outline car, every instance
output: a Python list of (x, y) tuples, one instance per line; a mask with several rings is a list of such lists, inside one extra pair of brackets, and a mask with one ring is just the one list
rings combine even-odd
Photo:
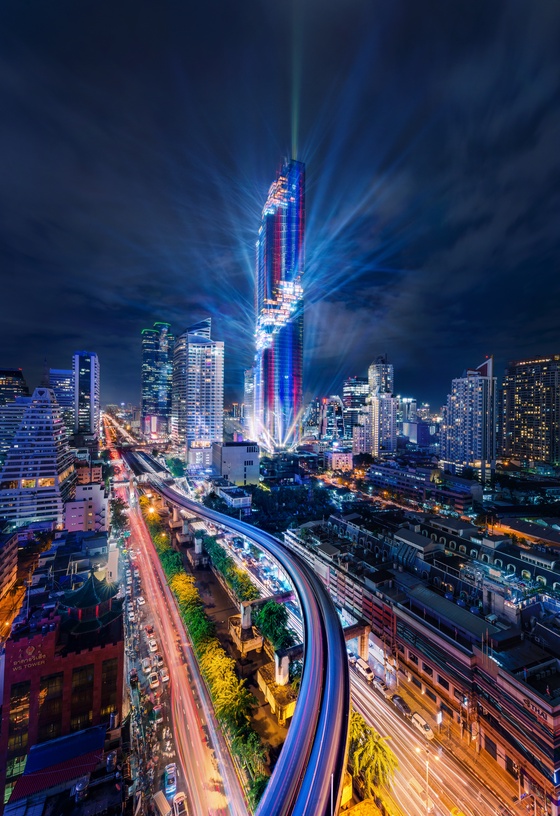
[(410, 717), (412, 713), (410, 707), (402, 697), (398, 694), (394, 694), (391, 698), (391, 700), (397, 709), (406, 717)]
[(169, 672), (167, 668), (168, 667), (163, 666), (160, 671), (160, 675), (162, 683), (166, 683), (169, 682), (170, 678)]
[(465, 816), (465, 814), (457, 807), (452, 807), (450, 812), (451, 816)]
[(185, 793), (181, 791), (176, 794), (173, 799), (173, 816), (187, 816), (186, 797)]
[(164, 779), (164, 786), (165, 794), (168, 796), (176, 792), (177, 783), (176, 772), (176, 763), (171, 763), (165, 766)]
[(154, 672), (151, 672), (148, 678), (150, 688), (155, 689), (159, 687), (160, 683), (159, 678), (157, 672), (153, 671)]
[(141, 664), (143, 672), (146, 674), (150, 673), (150, 672), (152, 668), (150, 659), (148, 657), (144, 657), (146, 658), (143, 658)]
[(136, 668), (132, 668), (129, 674), (129, 680), (131, 687), (134, 687), (138, 685), (138, 673)]
[(135, 614), (133, 610), (130, 610), (128, 613), (128, 618), (129, 622), (134, 623), (136, 619)]
[(138, 569), (134, 569), (134, 570), (133, 574), (135, 578), (140, 578), (140, 573)]
[(387, 698), (390, 694), (390, 690), (384, 681), (383, 678), (377, 675), (374, 675), (373, 682), (374, 687), (378, 690)]
[(158, 647), (157, 642), (154, 638), (150, 638), (148, 642), (148, 647), (151, 652), (156, 652)]
[(434, 739), (434, 733), (433, 731), (427, 722), (418, 712), (414, 712), (411, 717), (411, 721), (414, 726), (429, 740)]
[(138, 606), (141, 606), (145, 604), (145, 600), (143, 596), (139, 596), (137, 599), (137, 602)]
[(148, 636), (152, 636), (154, 634), (154, 630), (153, 626), (148, 624), (148, 625), (145, 626), (145, 631)]
[(153, 708), (152, 712), (154, 721), (157, 724), (163, 723), (164, 718), (163, 715), (163, 707), (160, 705), (158, 705)]
[(159, 667), (163, 666), (164, 662), (164, 659), (162, 655), (158, 653), (156, 653), (153, 658), (153, 663), (155, 667)]
[(348, 651), (348, 661), (351, 665), (355, 665), (357, 660), (357, 656), (351, 651)]
[(129, 575), (126, 579), (126, 582), (127, 586), (131, 586), (132, 584), (132, 579)]

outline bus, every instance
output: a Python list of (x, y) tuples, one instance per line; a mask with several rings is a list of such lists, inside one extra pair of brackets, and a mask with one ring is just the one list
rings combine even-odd
[(358, 658), (355, 665), (357, 670), (365, 677), (368, 682), (373, 682), (373, 673), (371, 668), (366, 661), (361, 658)]
[(158, 816), (171, 816), (172, 812), (172, 808), (170, 804), (162, 791), (157, 791), (153, 796), (153, 802), (156, 808)]

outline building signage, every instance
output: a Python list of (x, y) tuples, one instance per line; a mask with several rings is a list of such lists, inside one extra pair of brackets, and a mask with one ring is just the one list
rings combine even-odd
[(31, 644), (24, 649), (20, 648), (19, 658), (12, 661), (12, 671), (16, 672), (41, 666), (45, 664), (47, 658), (46, 654), (42, 651), (40, 646), (36, 647)]
[(523, 702), (526, 707), (535, 714), (542, 719), (546, 721), (548, 720), (548, 716), (547, 712), (542, 709), (534, 703), (528, 698), (524, 698)]

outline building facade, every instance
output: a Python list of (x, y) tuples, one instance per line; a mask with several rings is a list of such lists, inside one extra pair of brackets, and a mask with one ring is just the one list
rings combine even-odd
[(66, 429), (62, 420), (61, 411), (51, 390), (46, 388), (38, 388), (34, 392), (8, 452), (0, 474), (0, 515), (14, 527), (27, 525), (33, 522), (48, 521), (62, 527), (64, 516), (64, 503), (70, 499), (74, 491), (75, 477), (73, 457), (69, 450)]
[(303, 291), (305, 220), (305, 165), (297, 161), (290, 161), (284, 165), (270, 188), (263, 211), (256, 247), (256, 339), (254, 413), (254, 428), (258, 441), (268, 450), (291, 447), (300, 440), (303, 403)]
[(49, 371), (49, 387), (53, 392), (60, 407), (62, 412), (62, 417), (69, 434), (73, 434), (75, 421), (74, 401), (75, 397), (74, 378), (74, 373), (73, 369), (51, 369)]
[(108, 497), (103, 484), (99, 483), (91, 483), (87, 484), (77, 484), (75, 490), (75, 498), (65, 503), (64, 511), (64, 528), (70, 532), (83, 531), (107, 531), (109, 527)]
[(212, 463), (214, 470), (218, 476), (226, 479), (233, 484), (241, 486), (259, 483), (259, 446), (253, 442), (244, 441), (242, 442), (217, 442), (213, 444), (212, 449), (213, 459)]
[(366, 401), (369, 391), (368, 377), (351, 376), (344, 380), (342, 400), (344, 408), (344, 418), (345, 434), (347, 439), (352, 440), (354, 427), (358, 425), (360, 412), (365, 407)]
[(244, 371), (244, 390), (243, 413), (243, 425), (246, 433), (249, 439), (254, 438), (254, 370), (251, 368)]
[(397, 448), (397, 400), (389, 393), (378, 392), (370, 397), (371, 423), (371, 454), (375, 457), (381, 457), (393, 454)]
[(30, 746), (103, 723), (108, 723), (111, 713), (121, 714), (123, 692), (124, 652), (122, 617), (122, 602), (115, 598), (119, 587), (98, 580), (92, 575), (79, 589), (66, 592), (63, 601), (31, 612), (29, 618), (13, 629), (5, 647), (4, 689), (0, 738), (0, 754), (5, 760), (0, 767), (0, 792), (6, 790), (2, 801), (6, 801), (18, 778), (23, 772)]
[(4, 598), (7, 593), (14, 587), (17, 579), (17, 571), (19, 540), (17, 532), (7, 533), (0, 532), (0, 601)]
[(173, 365), (173, 353), (175, 340), (171, 332), (170, 323), (156, 322), (152, 328), (142, 330), (142, 383), (141, 406), (143, 429), (144, 433), (149, 436), (157, 436), (163, 433), (167, 432), (171, 414)]
[(555, 466), (560, 465), (560, 354), (531, 360), (510, 362), (504, 374), (502, 397), (502, 456), (524, 462), (544, 462)]
[(74, 433), (90, 437), (97, 439), (99, 435), (100, 419), (100, 372), (97, 354), (85, 351), (77, 351), (73, 357), (74, 403), (75, 414), (74, 419)]
[(346, 438), (344, 406), (340, 397), (334, 395), (321, 399), (321, 407), (319, 429), (319, 438), (332, 441), (341, 441)]
[(211, 339), (211, 319), (208, 318), (189, 328), (177, 338), (174, 350), (172, 398), (171, 434), (173, 443), (186, 454), (188, 465), (194, 467), (209, 467), (212, 463), (212, 443), (223, 441), (224, 342)]
[(27, 408), (31, 401), (31, 397), (27, 396), (17, 396), (14, 401), (5, 404), (0, 406), (0, 466), (2, 465), (11, 446), (15, 435), (20, 426)]
[(497, 411), (496, 379), (493, 375), (493, 360), (490, 358), (476, 368), (466, 370), (462, 377), (453, 380), (451, 391), (447, 399), (441, 441), (441, 457), (444, 468), (460, 472), (466, 467), (472, 468), (479, 473), (482, 481), (488, 479), (495, 466), (496, 452), (496, 429)]
[(0, 368), (0, 406), (4, 405), (13, 401), (19, 396), (29, 396), (29, 389), (25, 380), (23, 373), (21, 369), (12, 369)]

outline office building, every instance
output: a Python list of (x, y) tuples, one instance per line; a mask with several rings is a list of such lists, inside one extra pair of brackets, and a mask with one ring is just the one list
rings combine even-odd
[(323, 398), (321, 402), (321, 406), (319, 430), (319, 438), (332, 441), (341, 441), (346, 438), (344, 419), (344, 407), (340, 396), (332, 396), (327, 398)]
[(343, 384), (343, 391), (342, 400), (344, 408), (344, 417), (345, 435), (347, 439), (353, 439), (353, 428), (359, 424), (358, 420), (360, 412), (365, 406), (366, 402), (366, 398), (369, 392), (369, 383), (367, 377), (352, 376), (347, 378)]
[(62, 417), (69, 434), (74, 433), (74, 424), (75, 420), (74, 411), (74, 400), (75, 396), (74, 381), (74, 373), (72, 369), (54, 369), (50, 368), (48, 377), (49, 383), (49, 387), (54, 393), (59, 406), (62, 410)]
[(0, 368), (0, 406), (4, 405), (15, 400), (19, 396), (29, 396), (29, 390), (21, 369), (14, 369)]
[(61, 416), (61, 411), (51, 390), (39, 387), (34, 392), (10, 447), (0, 473), (0, 518), (5, 518), (13, 528), (25, 526), (33, 522), (51, 522), (62, 527), (64, 516), (64, 503), (69, 500), (74, 490), (75, 476), (73, 458), (68, 446), (67, 435)]
[(461, 473), (464, 468), (473, 468), (484, 482), (495, 467), (496, 449), (496, 379), (493, 375), (493, 360), (490, 358), (476, 368), (466, 370), (462, 377), (454, 379), (445, 409), (441, 443), (441, 456), (443, 467), (453, 472)]
[(392, 395), (394, 391), (394, 368), (392, 364), (389, 364), (386, 356), (379, 356), (374, 363), (371, 364), (368, 369), (368, 376), (369, 394), (374, 395), (378, 393), (387, 393)]
[(417, 418), (417, 403), (416, 399), (407, 397), (401, 397), (399, 394), (396, 398), (398, 402), (397, 415), (397, 421), (399, 428), (403, 422), (414, 422)]
[(171, 432), (173, 443), (186, 455), (188, 467), (210, 467), (212, 463), (212, 442), (223, 442), (224, 342), (211, 339), (211, 319), (207, 317), (178, 336), (174, 349)]
[(212, 465), (217, 476), (227, 479), (230, 483), (241, 486), (259, 483), (259, 448), (257, 443), (246, 441), (238, 442), (215, 442), (212, 447)]
[(305, 168), (303, 163), (291, 160), (284, 165), (270, 188), (264, 208), (256, 246), (256, 340), (254, 409), (254, 429), (259, 443), (268, 450), (293, 447), (300, 440), (303, 403), (303, 291), (305, 216)]
[(371, 396), (369, 406), (371, 413), (371, 455), (375, 457), (382, 457), (395, 453), (397, 448), (397, 399), (388, 392), (378, 392)]
[(243, 412), (243, 425), (246, 433), (249, 438), (254, 438), (254, 425), (253, 421), (254, 415), (254, 372), (253, 367), (244, 371), (244, 389)]
[(97, 579), (92, 573), (79, 588), (69, 590), (55, 599), (44, 592), (41, 605), (24, 605), (24, 611), (14, 623), (11, 635), (5, 645), (5, 660), (0, 751), (4, 761), (0, 766), (0, 792), (5, 789), (5, 802), (25, 767), (28, 752), (31, 746), (108, 722), (112, 713), (120, 718), (123, 694), (124, 652), (122, 617), (122, 602), (116, 598), (118, 586)]
[(75, 434), (98, 439), (99, 435), (100, 411), (100, 374), (97, 354), (85, 351), (79, 351), (74, 353), (73, 362), (74, 394), (74, 407), (75, 411), (74, 426)]
[(2, 465), (11, 446), (15, 435), (20, 425), (26, 410), (31, 401), (31, 397), (27, 396), (17, 396), (14, 401), (5, 404), (0, 406), (0, 466)]
[(542, 462), (557, 466), (560, 465), (560, 354), (531, 360), (510, 362), (504, 373), (502, 399), (502, 456), (525, 463)]
[(142, 384), (141, 405), (143, 432), (148, 436), (153, 437), (167, 433), (171, 414), (174, 338), (171, 332), (170, 323), (156, 322), (152, 328), (142, 330)]

